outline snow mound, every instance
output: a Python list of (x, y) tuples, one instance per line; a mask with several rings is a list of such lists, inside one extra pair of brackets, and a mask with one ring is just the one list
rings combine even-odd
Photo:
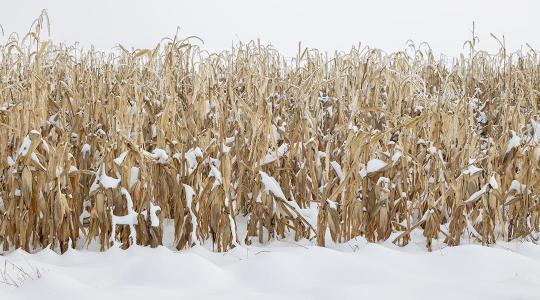
[(35, 299), (73, 299), (74, 295), (79, 299), (279, 299), (522, 299), (539, 299), (540, 246), (526, 242), (505, 243), (492, 247), (469, 245), (442, 248), (430, 253), (413, 243), (403, 249), (386, 243), (374, 244), (358, 239), (332, 249), (284, 241), (276, 241), (266, 246), (239, 246), (226, 253), (215, 253), (202, 246), (196, 246), (188, 250), (177, 252), (162, 246), (155, 249), (133, 246), (124, 251), (116, 248), (100, 253), (84, 250), (70, 250), (61, 257), (48, 248), (34, 255), (19, 250), (0, 258), (0, 267), (8, 262), (29, 270), (41, 270), (41, 278), (27, 279), (17, 288), (0, 284), (0, 298), (12, 300)]

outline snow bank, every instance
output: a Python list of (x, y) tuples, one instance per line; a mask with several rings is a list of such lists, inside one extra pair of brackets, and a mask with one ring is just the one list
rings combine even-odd
[(162, 246), (155, 249), (134, 246), (125, 251), (115, 248), (101, 254), (86, 250), (70, 250), (61, 257), (49, 249), (31, 255), (19, 250), (0, 258), (0, 267), (7, 261), (29, 270), (39, 269), (43, 275), (38, 279), (26, 279), (18, 289), (0, 284), (0, 298), (12, 300), (35, 299), (130, 299), (329, 299), (538, 299), (540, 295), (537, 288), (540, 283), (540, 246), (530, 243), (502, 243), (493, 247), (470, 245), (441, 248), (428, 254), (422, 244), (418, 246), (414, 243), (402, 248), (387, 244), (370, 244), (360, 238), (332, 249), (313, 246), (306, 242), (295, 243), (291, 241), (274, 242), (266, 246), (239, 246), (226, 253), (214, 253), (201, 245), (178, 253)]

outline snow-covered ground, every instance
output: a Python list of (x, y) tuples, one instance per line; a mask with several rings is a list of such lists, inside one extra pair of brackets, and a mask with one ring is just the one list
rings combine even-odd
[(0, 299), (93, 299), (342, 299), (540, 299), (540, 246), (530, 242), (499, 243), (491, 247), (469, 244), (453, 247), (438, 244), (433, 252), (426, 252), (420, 232), (415, 232), (412, 243), (402, 249), (388, 242), (378, 244), (368, 243), (361, 238), (327, 248), (313, 246), (309, 241), (274, 241), (266, 245), (238, 247), (226, 253), (213, 253), (209, 244), (177, 252), (163, 246), (155, 249), (136, 246), (126, 250), (114, 248), (103, 253), (87, 250), (70, 250), (61, 256), (48, 248), (32, 255), (19, 250), (0, 258), (0, 280), (11, 280), (19, 284), (17, 288), (0, 283)]

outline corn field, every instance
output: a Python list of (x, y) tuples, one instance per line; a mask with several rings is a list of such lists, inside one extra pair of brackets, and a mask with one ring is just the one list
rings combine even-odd
[[(29, 251), (54, 246), (62, 251), (96, 242), (103, 251), (115, 245), (125, 248), (135, 244), (154, 247), (163, 244), (165, 221), (174, 223), (174, 244), (178, 250), (211, 241), (214, 251), (226, 251), (236, 246), (291, 237), (311, 240), (323, 247), (327, 242), (340, 243), (362, 236), (370, 242), (390, 240), (399, 246), (409, 243), (413, 229), (423, 231), (429, 251), (435, 240), (458, 246), (466, 237), (487, 245), (499, 240), (536, 239), (540, 226), (539, 188), (540, 128), (539, 120), (540, 56), (534, 49), (508, 54), (502, 40), (500, 51), (494, 55), (476, 49), (476, 37), (465, 43), (464, 54), (449, 63), (436, 59), (430, 47), (410, 45), (409, 50), (390, 54), (363, 46), (343, 53), (328, 54), (300, 47), (297, 56), (288, 59), (272, 48), (252, 41), (219, 53), (209, 53), (200, 48), (198, 38), (164, 38), (155, 49), (129, 50), (121, 46), (109, 53), (51, 42), (41, 36), (49, 24), (45, 13), (33, 24), (31, 32), (21, 38), (13, 34), (0, 48), (0, 243), (5, 252), (19, 247)], [(316, 218), (305, 216), (314, 207)]]

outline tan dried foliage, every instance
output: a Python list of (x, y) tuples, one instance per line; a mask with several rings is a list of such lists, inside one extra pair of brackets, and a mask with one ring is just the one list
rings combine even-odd
[[(540, 93), (540, 57), (535, 50), (508, 54), (503, 46), (495, 56), (475, 49), (476, 37), (466, 44), (472, 50), (447, 64), (436, 59), (429, 48), (410, 46), (407, 51), (390, 54), (364, 47), (329, 56), (316, 50), (299, 48), (298, 56), (288, 60), (270, 47), (251, 42), (220, 53), (209, 54), (198, 47), (196, 39), (164, 39), (156, 48), (130, 51), (123, 47), (110, 54), (43, 41), (40, 33), (49, 23), (43, 13), (22, 41), (13, 36), (0, 49), (0, 243), (5, 251), (20, 247), (29, 250), (58, 245), (63, 252), (81, 242), (97, 241), (103, 250), (118, 242), (125, 248), (134, 243), (155, 247), (163, 243), (164, 221), (172, 220), (178, 250), (211, 240), (216, 251), (225, 251), (241, 243), (264, 242), (291, 236), (315, 240), (321, 247), (330, 240), (342, 242), (361, 236), (372, 242), (390, 239), (400, 245), (407, 244), (414, 229), (421, 229), (431, 250), (432, 240), (441, 239), (449, 245), (458, 245), (465, 236), (489, 245), (498, 239), (535, 238), (540, 226), (539, 184), (540, 126), (537, 122)], [(274, 178), (283, 195), (268, 187), (262, 173)], [(369, 162), (377, 158), (385, 166), (369, 171)], [(317, 212), (307, 218), (311, 207)]]

